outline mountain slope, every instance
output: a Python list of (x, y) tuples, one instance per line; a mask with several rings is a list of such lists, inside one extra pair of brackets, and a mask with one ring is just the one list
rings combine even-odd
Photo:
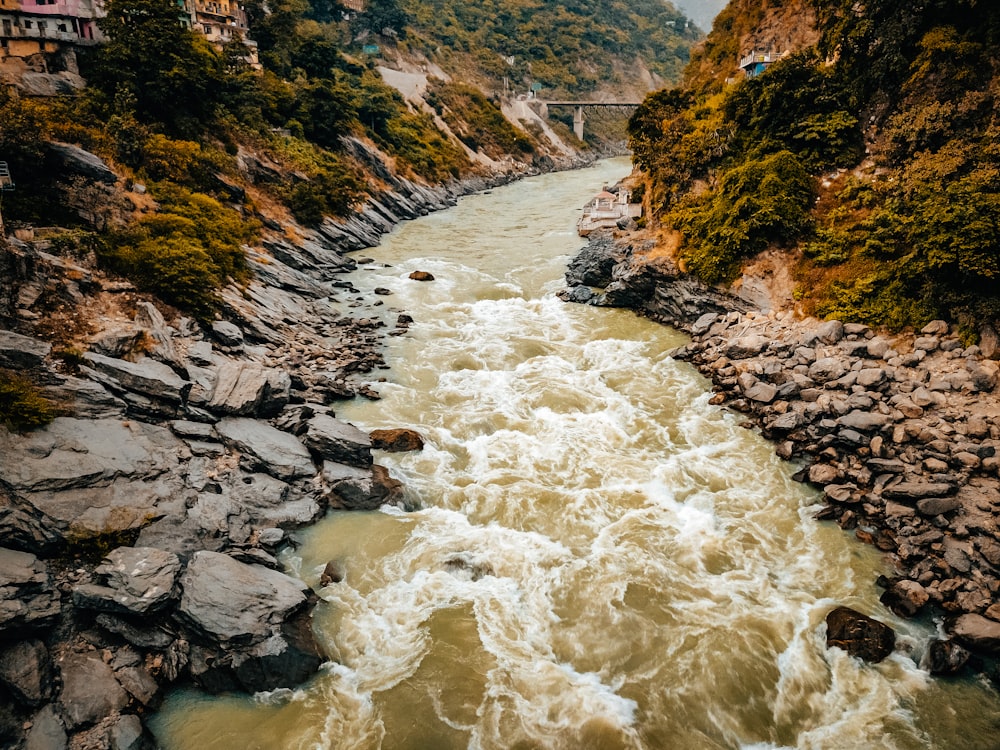
[[(1000, 318), (1000, 292), (994, 283), (1000, 272), (1000, 155), (997, 145), (1000, 80), (1000, 60), (995, 51), (1000, 29), (1000, 7), (972, 0), (915, 4), (897, 0), (797, 0), (788, 4), (762, 0), (735, 0), (719, 17), (704, 46), (694, 56), (680, 88), (652, 95), (629, 125), (636, 160), (649, 176), (654, 211), (663, 223), (681, 232), (680, 258), (690, 270), (710, 281), (733, 281), (743, 264), (763, 249), (783, 247), (797, 277), (796, 295), (804, 311), (898, 328), (940, 317), (960, 322), (971, 335), (984, 323)], [(787, 54), (757, 78), (745, 79), (736, 69), (738, 56), (753, 50)]]

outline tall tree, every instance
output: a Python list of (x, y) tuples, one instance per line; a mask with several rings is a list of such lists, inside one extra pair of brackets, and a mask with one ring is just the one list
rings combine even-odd
[(225, 68), (222, 56), (202, 37), (183, 25), (183, 9), (173, 0), (106, 0), (106, 17), (98, 22), (110, 42), (95, 49), (87, 74), (89, 81), (109, 97), (121, 97), (126, 94), (135, 101), (135, 114), (141, 121), (161, 126), (171, 134), (190, 135), (198, 133), (212, 120), (221, 94)]

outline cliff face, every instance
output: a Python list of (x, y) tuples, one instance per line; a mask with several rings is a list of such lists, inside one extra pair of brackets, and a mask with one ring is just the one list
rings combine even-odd
[[(739, 280), (749, 269), (784, 266), (794, 279), (794, 289), (777, 289), (774, 300), (795, 298), (799, 311), (897, 329), (941, 318), (958, 323), (970, 335), (991, 335), (1000, 307), (994, 280), (1000, 267), (1000, 230), (976, 217), (995, 214), (1000, 202), (996, 143), (1000, 65), (994, 42), (1000, 28), (1000, 11), (992, 4), (961, 2), (961, 14), (946, 3), (908, 4), (900, 0), (772, 2), (765, 0), (736, 0), (718, 18), (712, 33), (695, 55), (681, 87), (652, 95), (629, 124), (635, 160), (650, 178), (649, 208), (660, 224), (676, 233), (679, 265), (708, 282), (760, 287), (757, 278)], [(739, 55), (753, 50), (786, 54), (746, 73), (735, 68)]]

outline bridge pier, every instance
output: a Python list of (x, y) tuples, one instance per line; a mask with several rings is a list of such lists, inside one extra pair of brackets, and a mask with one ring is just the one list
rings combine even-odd
[(576, 106), (574, 109), (574, 117), (573, 121), (574, 133), (580, 141), (584, 141), (584, 110), (583, 106)]

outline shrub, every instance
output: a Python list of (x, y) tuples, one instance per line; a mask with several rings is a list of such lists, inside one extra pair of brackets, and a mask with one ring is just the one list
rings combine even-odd
[(52, 404), (40, 394), (35, 386), (25, 377), (8, 370), (0, 369), (0, 423), (10, 431), (20, 433), (41, 427), (51, 422), (56, 415), (56, 410)]
[(668, 217), (684, 235), (685, 245), (680, 253), (690, 272), (711, 283), (730, 281), (738, 272), (740, 262), (776, 242), (787, 242), (797, 237), (809, 223), (809, 210), (813, 193), (811, 179), (797, 158), (786, 150), (759, 160), (751, 160), (723, 174), (716, 189), (681, 204)]

